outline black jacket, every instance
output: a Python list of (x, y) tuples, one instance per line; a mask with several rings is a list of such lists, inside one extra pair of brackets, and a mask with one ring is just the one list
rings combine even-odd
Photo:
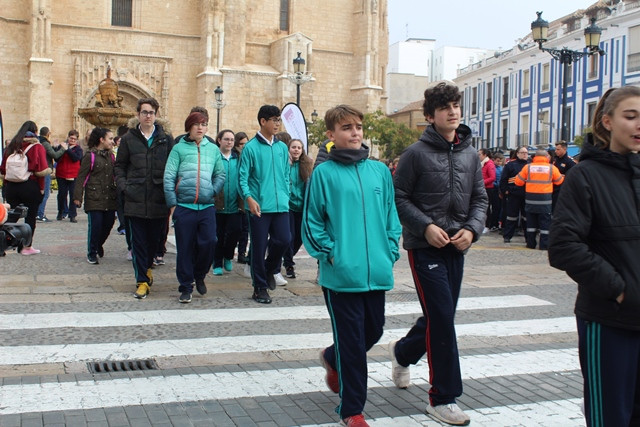
[(510, 161), (504, 166), (499, 184), (501, 194), (509, 194), (514, 196), (525, 197), (525, 186), (515, 186), (514, 180), (517, 175), (528, 162), (521, 159), (517, 158)]
[(433, 223), (447, 232), (450, 237), (463, 228), (473, 231), (475, 242), (484, 228), (488, 201), (479, 159), (475, 149), (471, 145), (471, 130), (466, 126), (461, 124), (456, 131), (460, 142), (456, 144), (449, 143), (431, 126), (427, 127), (418, 141), (407, 148), (401, 155), (394, 177), (396, 207), (403, 227), (403, 248), (408, 249), (426, 248), (430, 246), (423, 235), (426, 227)]
[(577, 164), (575, 162), (568, 154), (564, 153), (566, 154), (562, 157), (556, 157), (556, 158), (553, 164), (556, 166), (563, 175), (566, 175), (569, 170), (574, 166)]
[[(575, 310), (577, 316), (586, 320), (596, 321), (608, 326), (640, 331), (640, 263), (638, 259), (640, 251), (640, 156), (636, 154), (622, 155), (595, 147), (589, 134), (582, 148), (581, 160), (566, 177), (562, 186), (551, 227), (548, 256), (552, 266), (564, 271), (579, 284)], [(620, 305), (615, 300), (624, 291), (624, 301)]]
[(123, 215), (142, 218), (162, 218), (168, 216), (168, 208), (165, 201), (163, 186), (164, 167), (173, 145), (173, 138), (163, 130), (162, 126), (156, 122), (152, 145), (148, 147), (147, 141), (138, 128), (130, 129), (122, 138), (118, 150), (115, 167), (116, 182), (119, 191), (124, 191), (125, 202)]

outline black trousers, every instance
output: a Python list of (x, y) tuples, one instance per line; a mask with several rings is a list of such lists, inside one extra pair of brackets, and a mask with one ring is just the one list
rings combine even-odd
[(287, 267), (294, 266), (295, 264), (293, 258), (297, 253), (302, 245), (301, 229), (302, 223), (302, 212), (289, 211), (290, 219), (290, 225), (292, 240), (284, 255), (284, 266)]
[(87, 256), (95, 256), (101, 250), (109, 235), (115, 221), (115, 210), (107, 210), (105, 211), (88, 211), (88, 239)]
[(525, 218), (525, 200), (524, 196), (517, 196), (509, 194), (507, 197), (506, 222), (505, 226), (503, 227), (504, 231), (503, 235), (504, 239), (511, 239), (515, 233), (517, 227), (520, 220)]
[(584, 380), (584, 401), (586, 423), (588, 427), (640, 426), (640, 332), (612, 327), (577, 318), (577, 325), (579, 341), (579, 354), (581, 369)]
[(147, 275), (147, 270), (151, 268), (153, 263), (153, 259), (159, 248), (159, 235), (165, 234), (164, 227), (166, 227), (166, 218), (155, 218), (151, 219), (134, 217), (127, 217), (128, 231), (131, 238), (132, 262), (137, 283), (144, 282), (149, 283), (150, 279)]
[(39, 183), (35, 180), (29, 179), (24, 182), (12, 182), (4, 181), (3, 189), (4, 189), (7, 203), (9, 203), (12, 209), (21, 204), (28, 208), (27, 215), (24, 222), (32, 228), (32, 237), (35, 232), (37, 211), (40, 204), (43, 198), (43, 194), (40, 192)]
[(242, 217), (244, 213), (237, 212), (237, 213), (230, 214), (216, 213), (216, 227), (217, 241), (213, 261), (213, 268), (221, 268), (223, 265), (223, 259), (233, 260), (235, 247), (242, 230)]
[(342, 419), (362, 413), (366, 402), (368, 370), (367, 365), (367, 351), (377, 343), (383, 334), (385, 301), (385, 291), (377, 291), (354, 293), (336, 292), (323, 287), (325, 302), (331, 318), (334, 340), (334, 344), (325, 349), (324, 356), (327, 362), (338, 372), (341, 402), (336, 411)]
[(431, 389), (429, 391), (430, 402), (432, 406), (454, 403), (463, 391), (454, 319), (462, 281), (464, 265), (464, 256), (450, 245), (442, 249), (430, 248), (408, 250), (409, 263), (424, 316), (420, 318), (406, 336), (397, 342), (395, 347), (396, 357), (399, 363), (404, 366), (417, 363), (426, 353), (430, 372)]
[[(254, 289), (267, 288), (267, 271), (271, 275), (281, 261), (283, 255), (291, 240), (291, 235), (289, 225), (289, 212), (281, 213), (262, 213), (260, 217), (251, 214), (249, 220), (250, 225), (251, 247), (250, 245), (251, 257), (251, 271)], [(268, 246), (269, 252), (265, 260), (265, 255), (267, 251)]]
[(58, 217), (62, 217), (67, 208), (68, 210), (69, 219), (77, 217), (77, 208), (72, 199), (75, 187), (75, 179), (71, 180), (57, 178), (58, 188), (57, 202), (58, 204)]

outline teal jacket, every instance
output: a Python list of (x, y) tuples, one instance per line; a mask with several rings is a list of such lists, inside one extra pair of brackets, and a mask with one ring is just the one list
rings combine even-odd
[(232, 150), (229, 159), (227, 159), (222, 155), (222, 161), (226, 177), (223, 187), (223, 192), (224, 202), (222, 206), (217, 208), (217, 213), (224, 214), (231, 214), (238, 213), (239, 208), (238, 203), (239, 190), (238, 181), (238, 172), (239, 158), (236, 151)]
[(184, 135), (175, 145), (171, 151), (167, 160), (164, 172), (164, 191), (166, 202), (168, 207), (179, 205), (189, 209), (200, 210), (215, 205), (214, 197), (221, 189), (225, 180), (225, 173), (219, 148), (206, 138), (202, 139), (199, 145)]
[(302, 226), (302, 239), (308, 253), (319, 260), (319, 273), (318, 282), (321, 286), (339, 292), (362, 292), (393, 289), (393, 265), (399, 258), (399, 239), (402, 231), (395, 205), (392, 177), (387, 167), (383, 163), (367, 159), (369, 149), (351, 150), (339, 150), (334, 148), (329, 155), (329, 160), (316, 167), (312, 174), (305, 199)]
[(306, 188), (306, 182), (300, 178), (300, 161), (294, 161), (290, 168), (290, 193), (289, 210), (296, 212), (302, 212), (303, 210), (305, 192)]
[(240, 157), (239, 168), (239, 179), (240, 193), (248, 213), (248, 205), (245, 201), (251, 196), (259, 205), (262, 213), (281, 213), (289, 211), (289, 160), (288, 147), (284, 142), (276, 141), (271, 145), (257, 133), (245, 146)]

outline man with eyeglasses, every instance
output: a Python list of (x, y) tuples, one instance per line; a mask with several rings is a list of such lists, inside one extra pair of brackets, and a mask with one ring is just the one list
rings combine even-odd
[(515, 183), (515, 178), (522, 169), (528, 162), (528, 148), (522, 146), (517, 148), (516, 153), (516, 158), (507, 163), (504, 167), (500, 181), (500, 191), (506, 199), (506, 222), (503, 235), (504, 243), (509, 243), (515, 233), (519, 218), (524, 221), (525, 215), (525, 193), (523, 187), (518, 187)]
[[(245, 203), (245, 208), (249, 213), (251, 245), (251, 273), (254, 290), (252, 297), (257, 303), (268, 304), (272, 302), (267, 288), (274, 291), (276, 285), (273, 273), (276, 269), (291, 240), (289, 221), (289, 155), (287, 145), (283, 142), (275, 140), (274, 135), (278, 133), (281, 121), (279, 107), (272, 105), (265, 105), (260, 108), (257, 117), (261, 130), (244, 146), (238, 169), (240, 193)], [(265, 259), (269, 238), (271, 239), (268, 255)]]
[(163, 182), (164, 171), (166, 162), (174, 143), (170, 134), (166, 133), (157, 119), (159, 104), (154, 98), (141, 98), (137, 104), (137, 118), (139, 123), (135, 128), (131, 129), (122, 137), (116, 158), (115, 171), (118, 189), (124, 193), (124, 214), (128, 221), (132, 250), (132, 261), (137, 284), (134, 298), (145, 299), (153, 282), (152, 267), (154, 258), (159, 249), (160, 241), (159, 236), (165, 235), (169, 210), (165, 201)]

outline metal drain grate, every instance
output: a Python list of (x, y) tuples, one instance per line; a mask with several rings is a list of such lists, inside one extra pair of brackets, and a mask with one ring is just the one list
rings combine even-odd
[(91, 373), (105, 373), (129, 371), (136, 371), (157, 370), (159, 369), (155, 361), (151, 359), (145, 359), (142, 360), (107, 361), (91, 362), (87, 363), (88, 368)]

